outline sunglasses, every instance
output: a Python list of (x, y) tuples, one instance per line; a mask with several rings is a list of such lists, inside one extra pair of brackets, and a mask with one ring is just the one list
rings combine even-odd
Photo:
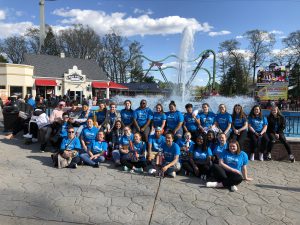
[(74, 133), (74, 131), (68, 131), (68, 133)]

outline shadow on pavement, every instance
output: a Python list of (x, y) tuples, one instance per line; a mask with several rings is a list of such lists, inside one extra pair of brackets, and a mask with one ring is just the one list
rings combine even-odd
[(53, 165), (51, 157), (47, 156), (27, 156), (27, 158), (34, 159), (39, 161), (43, 163), (41, 164), (51, 167), (53, 167)]
[(300, 192), (300, 188), (296, 187), (291, 187), (277, 186), (273, 185), (261, 184), (255, 184), (255, 186), (262, 188), (268, 188), (275, 189), (284, 190), (291, 191)]

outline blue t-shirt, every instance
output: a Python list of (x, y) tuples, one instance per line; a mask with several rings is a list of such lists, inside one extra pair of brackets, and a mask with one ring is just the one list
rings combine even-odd
[(220, 129), (224, 132), (228, 126), (229, 123), (232, 123), (232, 118), (230, 114), (226, 112), (224, 114), (220, 113), (217, 114), (215, 120), (215, 122), (217, 122)]
[(60, 137), (64, 137), (63, 138), (68, 136), (68, 130), (67, 132), (69, 124), (68, 122), (64, 122), (61, 127), (60, 133)]
[[(65, 150), (80, 150), (81, 148), (81, 144), (79, 138), (75, 137), (72, 141), (72, 139), (68, 139), (68, 137), (64, 137), (66, 138), (63, 138), (60, 148), (60, 152), (63, 152)], [(79, 153), (75, 154), (78, 155), (78, 154)]]
[(146, 160), (144, 152), (145, 154), (146, 150), (146, 146), (145, 142), (141, 141), (138, 143), (133, 142), (133, 147), (135, 152), (136, 151), (139, 155), (139, 160), (144, 161)]
[(129, 136), (123, 135), (120, 139), (120, 145), (125, 146), (129, 146), (131, 140), (132, 142), (133, 140), (133, 134), (132, 134)]
[(246, 121), (247, 121), (245, 117), (241, 118), (240, 117), (239, 115), (236, 115), (235, 119), (233, 120), (233, 124), (231, 125), (233, 125), (235, 129), (239, 129), (243, 127), (244, 126)]
[(174, 160), (175, 156), (180, 156), (180, 148), (177, 144), (173, 142), (171, 147), (168, 147), (166, 143), (163, 143), (162, 146), (164, 157), (165, 161), (168, 162), (172, 162)]
[(122, 109), (120, 113), (121, 115), (121, 119), (125, 126), (127, 126), (131, 124), (133, 122), (134, 112), (133, 110)]
[[(181, 148), (188, 145), (187, 144), (187, 143), (185, 139), (183, 138), (179, 139), (175, 142), (179, 145), (180, 149)], [(195, 144), (194, 141), (190, 140), (189, 143), (189, 149)]]
[(226, 149), (227, 151), (228, 149), (228, 145), (226, 142), (222, 147), (219, 143), (213, 151), (213, 154), (217, 156), (219, 159), (220, 157)]
[(198, 123), (197, 125), (196, 120), (201, 119), (200, 118), (199, 114), (196, 115), (196, 119), (193, 117), (192, 113), (185, 113), (184, 115), (184, 119), (185, 125), (188, 131), (193, 132), (198, 130)]
[(162, 145), (165, 141), (165, 137), (162, 135), (161, 134), (159, 138), (154, 137), (156, 136), (154, 135), (150, 135), (149, 138), (149, 144), (153, 145), (152, 146), (152, 151), (154, 152), (158, 152)]
[(202, 127), (208, 128), (212, 126), (214, 124), (215, 120), (215, 114), (212, 112), (208, 112), (206, 115), (204, 112), (200, 112), (202, 113), (198, 114), (200, 118), (200, 122)]
[(134, 118), (137, 122), (139, 127), (143, 127), (147, 122), (148, 120), (152, 120), (153, 113), (152, 112), (149, 108), (145, 108), (143, 109), (139, 108), (134, 111)]
[(240, 154), (234, 154), (227, 150), (228, 151), (224, 151), (222, 155), (221, 154), (220, 159), (223, 159), (224, 163), (234, 169), (236, 169), (240, 171), (242, 171), (242, 168), (243, 166), (248, 164), (248, 158), (247, 154), (243, 151), (240, 152)]
[(101, 110), (100, 112), (100, 110), (95, 113), (97, 119), (98, 125), (100, 125), (105, 121), (106, 115), (107, 110)]
[(88, 127), (83, 128), (82, 133), (81, 131), (81, 135), (84, 141), (87, 145), (88, 148), (90, 148), (93, 140), (95, 140), (99, 131), (98, 128), (97, 128), (93, 126), (92, 128), (88, 128)]
[(169, 129), (173, 130), (177, 127), (179, 123), (184, 121), (184, 117), (182, 113), (178, 111), (172, 112), (168, 111), (170, 112), (166, 112), (166, 125), (167, 129)]
[(153, 117), (153, 125), (156, 129), (156, 127), (161, 127), (164, 120), (165, 121), (166, 119), (166, 115), (167, 114), (163, 113), (154, 112)]
[(108, 147), (108, 146), (107, 142), (103, 141), (101, 141), (93, 140), (91, 146), (91, 150), (93, 154), (101, 154), (103, 152), (107, 151)]
[(213, 152), (217, 145), (217, 143), (212, 141), (210, 142), (207, 141), (207, 148), (208, 146), (211, 150)]
[(202, 151), (202, 148), (198, 146), (194, 145), (190, 148), (189, 152), (193, 155), (193, 159), (196, 161), (200, 161), (202, 162), (206, 161), (206, 160), (208, 156), (212, 156), (212, 152), (210, 148), (208, 146), (207, 151)]
[(265, 125), (268, 125), (268, 122), (266, 117), (264, 117), (261, 119), (260, 117), (256, 117), (252, 118), (250, 115), (248, 118), (248, 122), (255, 131), (255, 132), (260, 133)]

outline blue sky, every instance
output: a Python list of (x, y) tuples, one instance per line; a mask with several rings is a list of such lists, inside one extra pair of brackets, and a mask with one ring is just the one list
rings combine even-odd
[[(73, 23), (82, 23), (91, 26), (101, 35), (105, 34), (113, 27), (122, 35), (126, 36), (131, 40), (136, 40), (142, 43), (144, 55), (152, 59), (161, 59), (170, 54), (178, 54), (182, 35), (181, 33), (185, 26), (193, 27), (196, 31), (194, 45), (194, 52), (195, 56), (205, 49), (217, 50), (219, 43), (225, 40), (242, 36), (245, 31), (253, 29), (262, 29), (276, 34), (277, 42), (274, 49), (282, 49), (281, 40), (290, 33), (299, 29), (300, 13), (300, 0), (175, 0), (57, 0), (55, 1), (46, 1), (46, 22), (60, 30)], [(0, 38), (19, 33), (23, 33), (26, 27), (39, 24), (39, 15), (38, 0), (0, 0)], [(247, 43), (244, 38), (237, 39), (242, 43), (241, 49), (246, 49)], [(207, 68), (212, 65), (208, 61)]]

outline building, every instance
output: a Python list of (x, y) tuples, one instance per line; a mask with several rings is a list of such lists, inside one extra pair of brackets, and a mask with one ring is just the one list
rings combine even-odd
[(109, 80), (106, 73), (102, 70), (96, 62), (92, 60), (72, 58), (64, 57), (64, 53), (60, 56), (25, 54), (23, 63), (21, 64), (0, 63), (0, 94), (4, 100), (8, 96), (16, 95), (24, 97), (28, 94), (37, 95), (47, 98), (52, 95), (60, 96), (67, 95), (72, 99), (80, 100), (81, 101), (83, 97), (96, 96), (99, 98), (109, 98), (110, 93), (117, 90), (125, 90), (129, 89), (125, 86), (117, 84)]

